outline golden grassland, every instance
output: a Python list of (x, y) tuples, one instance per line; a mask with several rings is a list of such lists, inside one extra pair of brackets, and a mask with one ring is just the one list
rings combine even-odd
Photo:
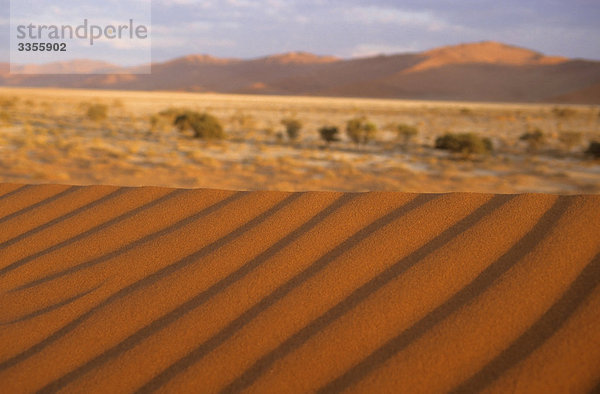
[[(443, 192), (460, 191), (506, 193), (534, 192), (575, 194), (600, 192), (600, 163), (583, 155), (590, 141), (600, 140), (600, 108), (596, 106), (563, 106), (535, 104), (500, 104), (274, 96), (254, 96), (186, 93), (8, 88), (0, 88), (0, 182), (83, 184), (139, 185), (247, 190), (320, 190), (343, 191), (387, 190), (413, 192)], [(183, 134), (169, 124), (152, 122), (153, 115), (172, 107), (212, 113), (224, 126), (228, 138), (217, 142), (197, 140)], [(435, 138), (447, 132), (460, 133), (472, 132), (491, 139), (495, 147), (492, 155), (465, 158), (434, 149)], [(346, 121), (357, 116), (367, 116), (379, 129), (376, 139), (364, 147), (357, 147), (347, 140), (343, 132)], [(304, 126), (297, 142), (287, 141), (281, 119), (291, 117), (301, 120)], [(409, 145), (402, 143), (392, 130), (392, 125), (401, 123), (417, 126), (419, 133)], [(324, 125), (339, 126), (343, 139), (328, 147), (321, 141), (317, 130)], [(518, 139), (521, 135), (536, 129), (543, 131), (547, 141), (535, 149)], [(105, 119), (93, 120), (85, 115), (91, 104), (107, 105), (108, 115)]]

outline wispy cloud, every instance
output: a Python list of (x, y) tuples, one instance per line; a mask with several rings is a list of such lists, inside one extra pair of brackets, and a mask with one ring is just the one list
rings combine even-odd
[[(205, 53), (225, 57), (256, 57), (275, 53), (299, 50), (342, 56), (365, 56), (373, 54), (424, 50), (438, 46), (491, 39), (538, 50), (549, 54), (600, 59), (600, 1), (576, 0), (567, 2), (562, 0), (506, 0), (502, 2), (491, 0), (370, 0), (152, 0), (152, 36), (154, 60), (160, 61), (191, 53)], [(92, 15), (100, 15), (98, 7), (105, 11), (119, 10), (126, 2), (131, 7), (151, 0), (126, 0), (84, 1), (92, 4), (89, 9), (83, 9), (84, 5), (66, 0), (54, 0), (51, 5), (66, 18), (83, 10)], [(0, 15), (0, 31), (7, 26), (7, 15)], [(0, 0), (0, 7), (8, 4), (8, 0)]]
[(446, 23), (429, 11), (413, 11), (394, 8), (375, 6), (355, 6), (344, 10), (344, 18), (351, 23), (367, 24), (371, 25), (376, 24), (391, 24), (401, 26), (414, 26), (423, 27), (431, 29), (438, 29), (446, 25)]

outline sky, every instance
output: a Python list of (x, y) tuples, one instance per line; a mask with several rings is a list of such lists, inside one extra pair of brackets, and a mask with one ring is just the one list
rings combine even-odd
[[(218, 57), (251, 58), (293, 51), (303, 51), (346, 58), (405, 52), (417, 52), (445, 45), (490, 40), (532, 49), (551, 55), (600, 60), (600, 0), (409, 0), (405, 1), (379, 0), (370, 1), (342, 0), (152, 0), (150, 5), (149, 0), (86, 0), (91, 6), (87, 8), (71, 0), (28, 0), (51, 4), (53, 12), (64, 13), (69, 10), (101, 19), (102, 14), (110, 15), (117, 3), (128, 12), (127, 4), (132, 4), (129, 13), (134, 19), (141, 2), (151, 6), (152, 15), (151, 34), (152, 61), (163, 61), (189, 54), (208, 54)], [(128, 48), (121, 46), (118, 56), (119, 63), (130, 65), (141, 59), (137, 48)], [(10, 15), (5, 11), (0, 17), (0, 33), (3, 37), (1, 51), (7, 54)], [(0, 9), (7, 11), (10, 0), (0, 0)], [(100, 43), (96, 51), (107, 50)]]

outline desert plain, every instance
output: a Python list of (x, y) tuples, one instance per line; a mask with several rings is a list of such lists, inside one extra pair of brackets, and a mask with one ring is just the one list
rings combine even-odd
[[(600, 192), (600, 162), (584, 154), (591, 141), (600, 140), (600, 105), (500, 104), (279, 96), (256, 96), (162, 92), (148, 92), (19, 88), (0, 88), (0, 182), (54, 183), (84, 185), (155, 186), (242, 190), (319, 191), (366, 191), (530, 193), (584, 194)], [(223, 124), (225, 138), (218, 141), (196, 140), (156, 115), (170, 109), (182, 109), (211, 113)], [(446, 133), (471, 133), (492, 140), (493, 152), (466, 157), (434, 148), (436, 139)], [(376, 126), (377, 132), (369, 143), (358, 146), (350, 141), (345, 133), (346, 122), (357, 117), (364, 117)], [(289, 140), (281, 120), (295, 117), (303, 126), (296, 140)], [(339, 127), (339, 141), (327, 145), (320, 137), (318, 130), (327, 126)], [(398, 124), (416, 128), (416, 134), (407, 139), (396, 132)], [(103, 106), (106, 114), (99, 118), (88, 117), (89, 106)], [(536, 132), (543, 134), (541, 141), (523, 141), (521, 136)]]

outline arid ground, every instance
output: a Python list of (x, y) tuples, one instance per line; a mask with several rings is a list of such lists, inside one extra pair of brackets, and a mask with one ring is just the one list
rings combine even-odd
[[(497, 104), (146, 92), (0, 88), (0, 392), (105, 392), (383, 392), (589, 392), (600, 387), (600, 163), (586, 151), (600, 136), (599, 106)], [(188, 125), (203, 113), (213, 114), (223, 127), (224, 139), (196, 139)], [(470, 133), (479, 150), (452, 152), (435, 148), (440, 135)], [(348, 120), (358, 119), (371, 138), (356, 145), (345, 132)], [(340, 129), (339, 140), (326, 144), (318, 130), (326, 126)], [(281, 121), (302, 126), (295, 140)]]
[[(364, 193), (315, 192), (303, 193), (267, 192), (1, 184), (0, 193), (0, 392), (254, 392), (446, 392), (589, 393), (600, 385), (600, 197), (536, 195)], [(82, 142), (95, 139), (83, 134), (71, 160), (90, 149)], [(32, 155), (27, 165), (40, 162)], [(110, 160), (116, 173), (123, 169)]]
[[(600, 107), (532, 104), (495, 104), (357, 99), (227, 95), (182, 93), (0, 88), (0, 182), (73, 184), (82, 185), (156, 186), (237, 190), (328, 191), (476, 192), (499, 193), (538, 192), (564, 194), (600, 193), (600, 162), (584, 155), (589, 143), (600, 138)], [(157, 120), (157, 114), (170, 108), (187, 109), (214, 114), (224, 126), (227, 137), (219, 141), (201, 141), (181, 132), (170, 123)], [(448, 133), (472, 133), (492, 139), (494, 150), (490, 155), (458, 155), (434, 149), (436, 137)], [(344, 132), (346, 121), (358, 116), (367, 117), (379, 130), (374, 140), (361, 147), (350, 142)], [(297, 141), (289, 141), (280, 120), (290, 117), (300, 120), (304, 124)], [(341, 140), (328, 146), (319, 137), (318, 129), (324, 126), (339, 126)], [(394, 132), (398, 123), (416, 127), (419, 133), (406, 142)], [(536, 144), (520, 140), (521, 135), (538, 130), (545, 138)], [(92, 105), (106, 106), (107, 115), (96, 119), (87, 115)]]

